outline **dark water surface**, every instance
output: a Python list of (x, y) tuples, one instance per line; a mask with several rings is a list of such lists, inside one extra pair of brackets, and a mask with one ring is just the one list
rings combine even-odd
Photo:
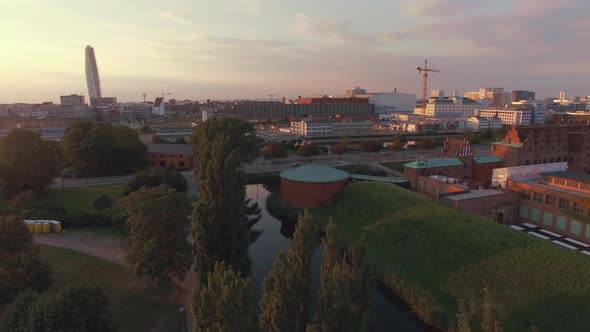
[[(250, 248), (250, 255), (252, 259), (252, 276), (254, 287), (259, 295), (261, 291), (261, 284), (268, 271), (272, 268), (276, 254), (280, 251), (288, 248), (289, 241), (288, 237), (293, 231), (293, 226), (286, 224), (284, 225), (266, 211), (266, 199), (269, 193), (261, 184), (247, 185), (247, 195), (253, 202), (257, 202), (262, 210), (262, 218), (253, 228), (262, 229), (263, 233)], [(412, 318), (403, 307), (391, 299), (382, 290), (376, 290), (374, 298), (373, 309), (377, 317), (378, 331), (393, 331), (416, 332), (426, 330)], [(320, 280), (320, 267), (322, 250), (320, 246), (314, 255), (312, 263), (312, 293), (314, 297), (313, 307), (314, 307)]]

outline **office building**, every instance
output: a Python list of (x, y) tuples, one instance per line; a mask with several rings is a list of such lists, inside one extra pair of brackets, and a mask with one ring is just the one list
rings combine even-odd
[(469, 98), (475, 100), (483, 100), (487, 99), (490, 100), (490, 105), (497, 106), (503, 106), (511, 103), (512, 99), (512, 93), (505, 92), (503, 88), (499, 87), (485, 87), (487, 88), (482, 88), (477, 91), (466, 92), (463, 97)]
[(502, 120), (498, 117), (488, 117), (476, 116), (468, 118), (466, 122), (465, 129), (473, 131), (480, 131), (493, 130), (502, 128), (503, 124)]
[(590, 174), (590, 128), (585, 125), (563, 125), (561, 126), (513, 126), (508, 132), (505, 137), (501, 142), (493, 143), (491, 153), (502, 158), (506, 167), (522, 166), (563, 162), (568, 162), (568, 170), (580, 173)]
[(533, 100), (535, 99), (535, 92), (531, 91), (521, 90), (513, 90), (512, 93), (511, 101), (514, 103), (515, 102)]
[(345, 118), (351, 116), (375, 116), (375, 105), (368, 103), (322, 103), (300, 104), (289, 104), (278, 102), (262, 102), (242, 101), (235, 105), (234, 113), (237, 118), (248, 120), (256, 120), (263, 121), (270, 120), (299, 119), (311, 117), (316, 118), (338, 117)]
[(71, 94), (73, 95), (64, 96), (60, 96), (61, 105), (64, 107), (80, 107), (85, 106), (85, 100), (84, 96), (75, 94)]
[(117, 98), (115, 97), (101, 97), (97, 98), (90, 98), (90, 102), (91, 106), (96, 107), (105, 107), (112, 106), (117, 104)]
[(481, 105), (474, 100), (462, 97), (451, 97), (439, 98), (433, 97), (429, 99), (426, 108), (426, 115), (436, 117), (445, 115), (442, 114), (455, 114), (461, 117), (470, 117), (475, 116), (477, 110), (481, 109)]
[(88, 90), (88, 94), (90, 98), (98, 98), (102, 97), (101, 90), (100, 82), (97, 64), (94, 49), (90, 46), (86, 46), (85, 53), (85, 60), (86, 78)]
[(431, 98), (444, 98), (445, 96), (444, 90), (432, 90), (431, 93)]
[(168, 141), (173, 142), (178, 139), (182, 138), (187, 141), (191, 139), (194, 134), (195, 129), (191, 125), (186, 127), (161, 127), (156, 129), (156, 135)]
[(416, 94), (399, 93), (397, 91), (393, 92), (372, 93), (356, 94), (355, 97), (368, 98), (370, 104), (374, 105), (376, 114), (405, 113), (412, 113), (416, 102)]
[(165, 114), (165, 105), (164, 98), (162, 97), (157, 97), (155, 100), (155, 101), (152, 108), (152, 113), (155, 115), (160, 116), (164, 116)]
[(291, 121), (291, 133), (301, 136), (309, 137), (334, 136), (340, 137), (349, 136), (356, 136), (370, 134), (373, 130), (374, 123), (370, 121), (349, 121), (327, 120), (319, 120), (306, 119), (308, 120), (296, 121)]
[(120, 122), (124, 122), (128, 123), (144, 121), (151, 118), (152, 109), (152, 105), (144, 103), (124, 103), (119, 105), (119, 112)]
[(504, 125), (528, 125), (532, 124), (532, 121), (534, 110), (530, 109), (508, 109), (499, 107), (497, 108), (492, 108), (479, 110), (477, 113), (478, 116), (483, 117), (499, 117)]

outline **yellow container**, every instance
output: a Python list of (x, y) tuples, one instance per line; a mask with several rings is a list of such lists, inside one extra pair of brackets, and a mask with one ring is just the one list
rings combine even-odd
[(43, 233), (49, 233), (51, 232), (51, 228), (50, 224), (46, 222), (42, 224), (42, 229)]
[(43, 229), (43, 225), (40, 223), (35, 223), (34, 226), (34, 233), (42, 233)]
[(35, 227), (33, 223), (27, 223), (27, 227), (29, 232), (32, 233), (36, 232), (35, 231)]
[(61, 223), (57, 223), (56, 225), (55, 223), (55, 229), (54, 229), (56, 233), (60, 233), (62, 232), (62, 228)]

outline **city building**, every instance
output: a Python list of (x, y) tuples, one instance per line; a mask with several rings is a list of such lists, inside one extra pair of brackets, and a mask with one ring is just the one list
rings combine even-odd
[(351, 116), (375, 116), (375, 105), (367, 103), (346, 103), (342, 104), (324, 103), (300, 104), (288, 104), (280, 102), (262, 102), (242, 101), (235, 105), (234, 113), (237, 118), (248, 120), (256, 120), (261, 121), (274, 120), (295, 119), (323, 117), (336, 117), (345, 118)]
[(586, 124), (586, 125), (590, 124), (590, 112), (557, 112), (551, 111), (547, 113), (546, 118), (553, 121), (557, 122), (561, 124)]
[(581, 173), (590, 174), (590, 128), (585, 125), (564, 125), (562, 126), (513, 126), (507, 133), (505, 137), (501, 142), (493, 143), (491, 153), (503, 159), (506, 167), (522, 166), (563, 162), (567, 162), (570, 171)]
[(590, 112), (590, 97), (589, 95), (586, 99), (586, 111), (589, 112)]
[(179, 170), (184, 170), (192, 168), (193, 164), (193, 146), (188, 144), (147, 144), (148, 149), (146, 155), (149, 165), (154, 168), (165, 167), (173, 167)]
[(152, 107), (152, 114), (156, 115), (157, 116), (164, 116), (165, 114), (165, 105), (164, 98), (162, 97), (157, 97)]
[(123, 103), (119, 105), (119, 114), (120, 122), (125, 123), (139, 122), (144, 121), (151, 118), (152, 110), (152, 105), (145, 103)]
[(404, 165), (404, 177), (409, 180), (412, 189), (417, 190), (418, 177), (429, 177), (435, 175), (440, 175), (456, 179), (460, 183), (468, 182), (476, 187), (481, 186), (487, 188), (491, 184), (493, 169), (503, 167), (503, 162), (500, 157), (492, 155), (474, 155), (470, 141), (463, 139), (455, 139), (447, 138), (442, 149), (440, 158), (424, 159), (421, 158)]
[(432, 90), (431, 93), (430, 97), (433, 98), (444, 98), (445, 96), (444, 90)]
[(466, 92), (463, 97), (469, 98), (475, 100), (490, 100), (490, 105), (497, 106), (504, 106), (511, 103), (512, 97), (512, 93), (504, 92), (504, 89), (500, 87), (485, 87), (487, 88), (482, 88), (477, 91)]
[(502, 128), (503, 124), (502, 120), (498, 117), (488, 117), (476, 116), (474, 117), (470, 117), (466, 122), (465, 129), (473, 131), (480, 131), (493, 130), (497, 129)]
[(532, 123), (531, 120), (533, 116), (534, 110), (530, 109), (508, 109), (501, 107), (496, 108), (491, 108), (479, 110), (477, 113), (478, 116), (483, 117), (497, 117), (501, 120), (504, 125), (529, 125)]
[(334, 196), (342, 190), (349, 181), (350, 175), (346, 172), (326, 166), (320, 165), (307, 165), (285, 170), (280, 174), (281, 182), (281, 196), (288, 205), (305, 208), (313, 208), (322, 206), (330, 202)]
[(195, 129), (192, 127), (161, 127), (156, 129), (156, 135), (161, 137), (166, 140), (172, 142), (178, 139), (182, 138), (188, 141), (194, 134)]
[(71, 94), (73, 95), (64, 96), (60, 96), (61, 105), (64, 107), (81, 107), (85, 106), (85, 100), (84, 96), (75, 94)]
[(115, 97), (100, 97), (98, 98), (90, 98), (90, 102), (91, 106), (96, 107), (109, 107), (117, 104), (117, 98)]
[(416, 94), (399, 93), (396, 91), (394, 92), (371, 93), (355, 94), (356, 97), (364, 98), (368, 98), (370, 104), (374, 105), (376, 114), (403, 113), (412, 113), (416, 102)]
[(463, 117), (468, 117), (475, 116), (477, 110), (481, 109), (481, 105), (474, 100), (468, 98), (460, 97), (449, 97), (439, 98), (433, 97), (429, 99), (426, 108), (426, 115), (431, 116), (438, 117), (443, 113), (450, 114), (458, 114)]
[(514, 104), (514, 102), (525, 101), (534, 100), (535, 98), (535, 92), (531, 91), (521, 90), (513, 90), (512, 92), (512, 96), (511, 100)]
[(370, 121), (320, 120), (306, 119), (307, 120), (295, 121), (291, 121), (291, 133), (298, 135), (307, 137), (322, 136), (336, 136), (340, 137), (347, 136), (356, 136), (370, 134), (373, 130), (374, 123)]
[(94, 49), (90, 46), (86, 46), (85, 53), (85, 60), (86, 78), (88, 90), (88, 94), (90, 98), (98, 98), (102, 97), (101, 90), (100, 82), (97, 64)]
[(309, 97), (303, 98), (299, 97), (296, 101), (297, 104), (369, 104), (369, 99), (355, 96), (349, 97), (348, 96), (344, 97), (336, 97), (324, 95), (319, 97)]
[(535, 179), (526, 181), (508, 180), (507, 185), (508, 189), (520, 193), (519, 219), (521, 223), (532, 223), (556, 233), (564, 235), (587, 243), (590, 239), (590, 175), (566, 171), (542, 173)]

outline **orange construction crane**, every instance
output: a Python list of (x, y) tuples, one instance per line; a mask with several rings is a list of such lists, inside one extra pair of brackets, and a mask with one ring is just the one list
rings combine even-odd
[(440, 71), (436, 69), (429, 67), (428, 64), (427, 60), (425, 60), (424, 65), (424, 67), (417, 67), (417, 69), (423, 76), (422, 102), (423, 120), (424, 124), (426, 121), (426, 108), (428, 99), (427, 98), (427, 94), (428, 74), (429, 72), (438, 73), (440, 73)]

